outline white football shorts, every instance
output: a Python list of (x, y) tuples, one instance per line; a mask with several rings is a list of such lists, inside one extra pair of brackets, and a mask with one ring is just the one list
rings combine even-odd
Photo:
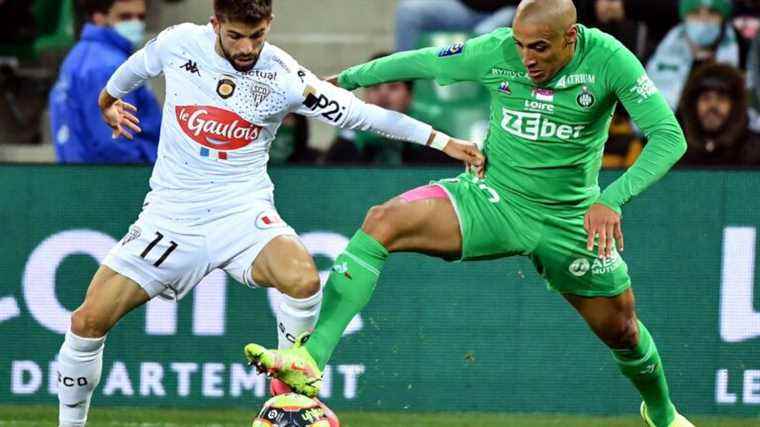
[(111, 249), (103, 264), (140, 285), (152, 298), (156, 296), (177, 301), (189, 292), (207, 275), (216, 268), (222, 269), (239, 282), (252, 287), (257, 287), (252, 278), (252, 264), (266, 245), (276, 237), (283, 235), (297, 236), (296, 232), (282, 220), (271, 202), (263, 200), (257, 202), (244, 212), (232, 214), (206, 223), (190, 225), (144, 211), (119, 243)]

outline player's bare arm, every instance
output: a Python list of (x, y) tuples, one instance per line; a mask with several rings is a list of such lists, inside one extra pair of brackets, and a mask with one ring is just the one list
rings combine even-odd
[(132, 132), (138, 133), (142, 131), (139, 125), (139, 120), (133, 113), (137, 112), (137, 108), (133, 105), (112, 96), (104, 88), (99, 95), (98, 104), (101, 110), (103, 121), (113, 129), (112, 138), (117, 138), (123, 136), (132, 141), (133, 137)]

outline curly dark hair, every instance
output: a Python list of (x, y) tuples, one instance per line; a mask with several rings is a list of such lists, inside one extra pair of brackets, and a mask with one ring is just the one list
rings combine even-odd
[(216, 18), (223, 22), (229, 22), (231, 21), (251, 24), (255, 24), (272, 17), (272, 0), (214, 0), (214, 11)]
[(88, 17), (96, 13), (107, 14), (117, 0), (80, 0), (76, 3), (83, 12), (84, 12), (86, 17)]

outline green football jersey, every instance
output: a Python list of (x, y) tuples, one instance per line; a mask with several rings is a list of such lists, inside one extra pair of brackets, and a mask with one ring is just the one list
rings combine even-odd
[[(488, 159), (487, 178), (489, 185), (543, 206), (565, 208), (586, 208), (597, 201), (619, 211), (624, 203), (663, 176), (683, 154), (686, 148), (684, 136), (672, 112), (636, 57), (614, 38), (598, 30), (578, 25), (578, 40), (572, 60), (549, 81), (537, 86), (528, 76), (517, 50), (510, 28), (504, 28), (464, 43), (442, 48), (429, 48), (399, 53), (345, 70), (339, 77), (339, 84), (348, 90), (390, 81), (434, 78), (441, 85), (464, 81), (478, 82), (486, 87), (491, 96), (489, 133), (484, 148)], [(636, 163), (600, 195), (598, 174), (612, 116), (618, 101), (622, 102), (649, 142)]]

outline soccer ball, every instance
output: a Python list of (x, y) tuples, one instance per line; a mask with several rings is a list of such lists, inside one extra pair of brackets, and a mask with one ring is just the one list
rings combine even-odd
[(332, 427), (325, 412), (325, 408), (316, 400), (296, 393), (288, 393), (275, 396), (266, 402), (258, 415), (253, 422), (252, 427)]

